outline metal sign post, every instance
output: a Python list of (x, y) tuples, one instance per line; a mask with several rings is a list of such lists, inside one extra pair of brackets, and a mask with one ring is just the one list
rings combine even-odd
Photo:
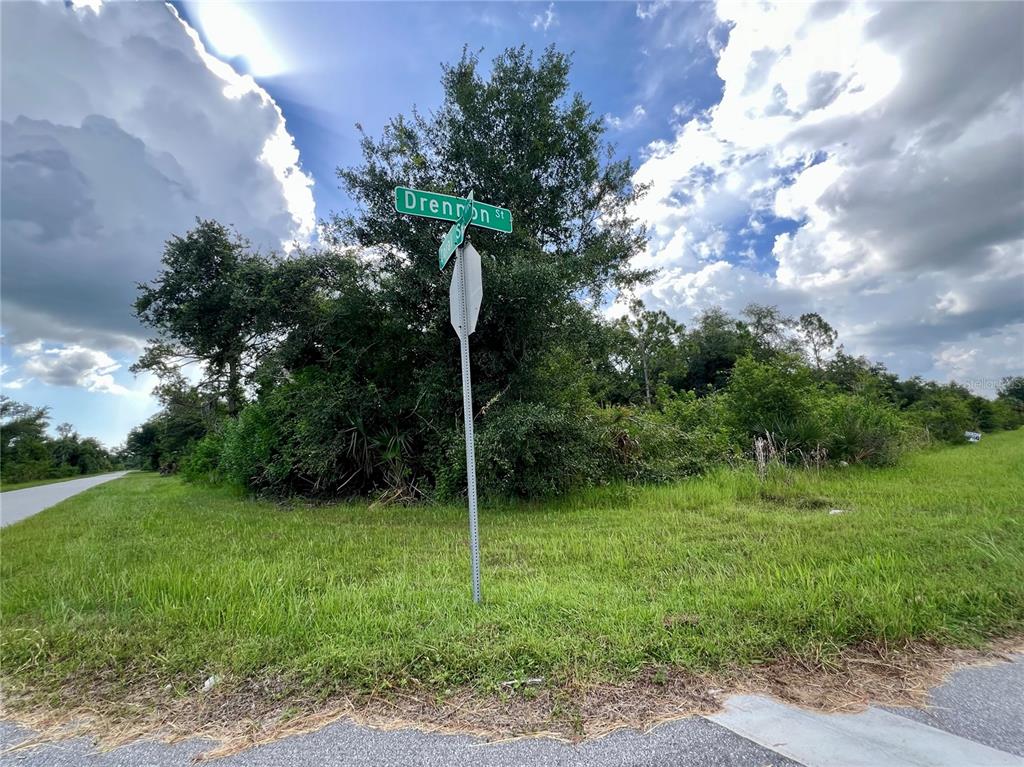
[(453, 252), (457, 253), (455, 267), (450, 288), (450, 320), (460, 339), (468, 495), (469, 499), (472, 592), (474, 604), (481, 602), (481, 584), (474, 430), (469, 351), (469, 336), (475, 329), (482, 300), (481, 257), (466, 236), (467, 228), (472, 225), (507, 233), (512, 232), (512, 218), (510, 210), (475, 201), (472, 192), (465, 199), (402, 187), (395, 187), (395, 207), (398, 212), (454, 222), (438, 249), (439, 268), (443, 270)]
[(473, 601), (478, 604), (481, 600), (481, 586), (474, 430), (469, 348), (469, 336), (475, 328), (482, 296), (480, 257), (471, 243), (467, 242), (458, 248), (455, 268), (450, 290), (452, 323), (460, 338), (468, 496), (471, 558), (471, 578)]

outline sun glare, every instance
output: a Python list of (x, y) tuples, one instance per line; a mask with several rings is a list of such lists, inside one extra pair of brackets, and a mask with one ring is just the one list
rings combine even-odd
[(204, 35), (218, 56), (229, 59), (241, 57), (245, 62), (249, 73), (257, 77), (274, 76), (288, 69), (283, 57), (264, 33), (257, 21), (248, 11), (244, 4), (228, 2), (196, 4), (194, 12)]

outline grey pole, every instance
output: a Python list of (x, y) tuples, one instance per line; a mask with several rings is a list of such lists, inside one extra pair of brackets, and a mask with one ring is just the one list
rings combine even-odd
[[(469, 324), (466, 279), (466, 268), (460, 268), (461, 276), (459, 290), (462, 330), (460, 334), (466, 457), (470, 530), (472, 592), (474, 603), (480, 604), (481, 598), (481, 588), (479, 542), (473, 413), (469, 357)], [(459, 245), (457, 256), (460, 263), (463, 259), (463, 246)]]

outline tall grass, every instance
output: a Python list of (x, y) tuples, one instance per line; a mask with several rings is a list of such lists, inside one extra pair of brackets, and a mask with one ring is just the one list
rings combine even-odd
[(754, 471), (730, 470), (670, 486), (597, 488), (553, 501), (482, 508), (484, 604), (474, 608), (469, 596), (467, 515), (461, 506), (368, 507), (364, 504), (283, 507), (152, 475), (135, 475), (100, 487), (2, 531), (2, 669), (5, 676), (55, 690), (72, 678), (195, 685), (212, 672), (248, 680), (284, 675), (325, 693), (340, 687), (371, 689), (421, 683), (440, 690), (463, 683), (489, 688), (504, 680), (540, 676), (554, 683), (575, 678), (624, 678), (653, 663), (700, 669), (749, 664), (788, 653), (817, 657), (862, 640), (929, 639), (967, 645), (1024, 628), (1024, 431), (986, 437), (980, 444), (913, 455), (891, 468), (772, 472), (761, 482)]

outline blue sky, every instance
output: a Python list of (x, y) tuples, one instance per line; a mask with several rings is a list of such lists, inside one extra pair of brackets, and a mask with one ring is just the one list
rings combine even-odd
[(129, 310), (136, 284), (156, 276), (163, 242), (202, 215), (230, 223), (265, 251), (315, 239), (315, 221), (350, 205), (335, 179), (335, 168), (359, 162), (357, 121), (374, 136), (393, 115), (439, 105), (441, 63), (457, 60), (465, 44), (486, 62), (507, 46), (556, 47), (573, 55), (572, 84), (603, 117), (619, 157), (631, 157), (649, 193), (633, 212), (646, 226), (650, 242), (636, 262), (659, 273), (637, 296), (686, 323), (713, 305), (738, 314), (750, 301), (777, 305), (790, 315), (817, 310), (835, 325), (847, 350), (882, 362), (900, 374), (959, 381), (991, 396), (1001, 376), (1021, 373), (1024, 342), (1024, 3), (587, 3), (407, 3), (221, 2), (214, 3), (2, 4), (2, 316), (2, 388), (10, 397), (52, 407), (54, 425), (64, 420), (112, 445), (156, 409), (151, 378), (129, 373), (147, 337)]

